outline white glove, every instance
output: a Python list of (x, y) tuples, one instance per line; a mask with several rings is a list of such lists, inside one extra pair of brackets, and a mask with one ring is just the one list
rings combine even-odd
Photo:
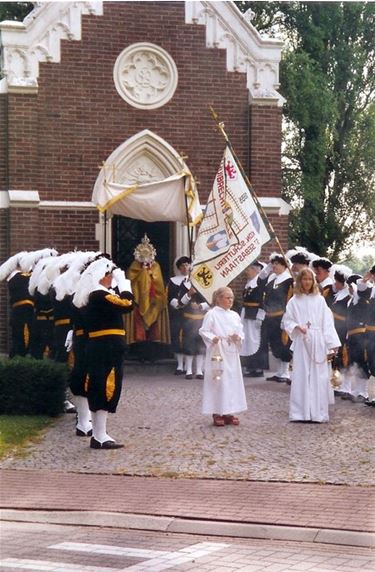
[(112, 274), (120, 292), (120, 293), (125, 292), (132, 292), (130, 280), (126, 279), (125, 272), (119, 268), (116, 268), (113, 272)]
[(72, 350), (73, 346), (73, 330), (69, 330), (66, 337), (65, 344), (64, 343), (67, 352), (69, 352)]
[(265, 279), (271, 274), (272, 268), (272, 263), (268, 263), (259, 273), (258, 275), (260, 279), (264, 280)]

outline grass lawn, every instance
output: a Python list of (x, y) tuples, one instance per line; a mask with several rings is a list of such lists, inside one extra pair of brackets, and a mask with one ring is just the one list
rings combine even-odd
[(0, 415), (0, 459), (12, 451), (18, 453), (20, 452), (23, 446), (36, 439), (41, 434), (43, 430), (47, 428), (54, 422), (53, 418), (46, 416), (22, 416)]

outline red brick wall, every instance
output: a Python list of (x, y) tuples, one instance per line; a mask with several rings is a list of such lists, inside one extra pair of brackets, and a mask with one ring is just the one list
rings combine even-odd
[[(251, 106), (249, 120), (250, 139), (249, 144), (250, 151), (249, 156), (249, 171), (252, 184), (258, 196), (280, 196), (281, 190), (281, 129), (282, 111), (280, 107), (265, 106)], [(274, 222), (278, 225), (278, 220)]]
[[(41, 200), (89, 201), (99, 171), (98, 167), (120, 144), (143, 129), (149, 129), (163, 138), (178, 151), (188, 156), (186, 161), (194, 175), (200, 181), (199, 190), (202, 202), (206, 201), (224, 149), (224, 139), (216, 130), (208, 107), (212, 105), (225, 125), (235, 150), (258, 195), (280, 196), (280, 170), (281, 110), (271, 107), (249, 107), (245, 73), (226, 72), (226, 50), (205, 47), (205, 26), (185, 25), (184, 2), (104, 2), (104, 16), (83, 16), (81, 41), (61, 41), (61, 63), (40, 63), (38, 95), (9, 94), (8, 116), (9, 130), (9, 183), (5, 184), (4, 169), (0, 162), (0, 182), (5, 189), (38, 190)], [(130, 44), (147, 41), (159, 45), (173, 57), (179, 73), (178, 86), (172, 100), (157, 110), (141, 110), (133, 108), (118, 95), (113, 80), (113, 66), (119, 54)], [(95, 236), (96, 211), (58, 211), (16, 208), (10, 212), (11, 253), (23, 248), (29, 249), (54, 246), (62, 252), (74, 248), (98, 248)], [(280, 229), (281, 218), (275, 217), (275, 228)], [(7, 115), (0, 110), (0, 127)]]
[[(100, 17), (90, 16), (83, 17), (81, 42), (63, 41), (61, 63), (44, 63), (40, 65), (39, 90), (37, 98), (37, 123), (34, 105), (30, 104), (30, 97), (11, 93), (12, 125), (18, 124), (18, 135), (12, 138), (12, 157), (17, 157), (17, 167), (12, 161), (12, 175), (13, 187), (38, 189), (41, 199), (68, 200), (89, 200), (98, 172), (98, 166), (121, 143), (139, 131), (147, 128), (164, 138), (177, 150), (189, 156), (187, 163), (200, 182), (203, 201), (207, 196), (224, 147), (224, 139), (216, 131), (207, 105), (212, 104), (225, 124), (238, 154), (246, 168), (248, 164), (248, 97), (245, 74), (226, 72), (226, 51), (205, 48), (205, 27), (184, 24), (184, 4), (180, 2), (104, 2), (104, 15)], [(131, 43), (148, 41), (159, 45), (170, 53), (178, 67), (179, 83), (173, 99), (163, 107), (155, 110), (140, 110), (132, 108), (117, 94), (112, 77), (114, 64), (119, 53)], [(33, 153), (28, 150), (20, 158), (21, 141), (26, 138), (29, 145), (34, 144), (35, 131), (30, 138), (22, 133), (31, 129), (38, 129), (37, 164)]]
[[(98, 213), (94, 208), (92, 211), (64, 210), (46, 210), (40, 209), (40, 220), (43, 223), (40, 225), (39, 242), (47, 247), (55, 248), (61, 253), (73, 250), (98, 250), (98, 243), (95, 239), (95, 226), (99, 219)], [(50, 230), (51, 228), (55, 229), (52, 238)]]

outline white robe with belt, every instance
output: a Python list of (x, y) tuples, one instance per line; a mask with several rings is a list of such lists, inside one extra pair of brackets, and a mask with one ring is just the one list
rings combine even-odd
[[(289, 418), (293, 421), (309, 420), (317, 422), (325, 422), (329, 420), (328, 405), (330, 401), (330, 384), (329, 373), (330, 369), (327, 362), (327, 354), (329, 350), (340, 346), (341, 344), (335, 329), (333, 315), (321, 294), (303, 294), (293, 296), (287, 305), (283, 320), (284, 327), (292, 341), (293, 361), (292, 381), (290, 397)], [(295, 330), (296, 326), (303, 326), (307, 328), (306, 334), (302, 334), (299, 330)]]
[[(232, 414), (247, 410), (247, 405), (240, 360), (239, 353), (244, 336), (240, 317), (236, 312), (216, 306), (207, 312), (199, 332), (207, 347), (203, 391), (203, 398), (202, 413), (207, 414)], [(219, 351), (222, 357), (223, 370), (220, 379), (215, 379), (213, 373), (214, 368), (211, 361), (212, 356)], [(240, 336), (240, 341), (236, 343), (228, 341), (228, 337), (233, 334)], [(214, 344), (212, 340), (216, 337), (220, 338), (219, 343)]]

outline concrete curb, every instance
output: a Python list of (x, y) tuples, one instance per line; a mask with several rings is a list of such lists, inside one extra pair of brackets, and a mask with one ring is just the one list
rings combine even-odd
[(221, 536), (237, 538), (247, 538), (307, 542), (375, 548), (375, 533), (329, 529), (297, 527), (244, 523), (214, 521), (210, 520), (199, 520), (154, 516), (142, 514), (132, 514), (107, 512), (61, 511), (43, 511), (2, 509), (0, 517), (2, 521), (27, 522), (50, 524), (82, 526), (91, 526), (145, 530), (160, 532), (180, 533), (210, 536)]

